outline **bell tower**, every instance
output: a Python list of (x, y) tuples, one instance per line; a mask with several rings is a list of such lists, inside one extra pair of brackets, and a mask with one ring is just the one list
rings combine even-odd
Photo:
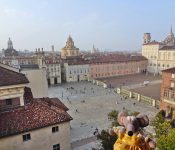
[(144, 33), (143, 42), (143, 44), (146, 44), (151, 42), (151, 34), (149, 33)]

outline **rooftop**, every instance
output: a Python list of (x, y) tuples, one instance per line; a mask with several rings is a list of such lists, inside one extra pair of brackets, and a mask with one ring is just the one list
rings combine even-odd
[(163, 72), (170, 73), (175, 73), (175, 67), (171, 68), (167, 69), (161, 71)]
[(0, 86), (4, 86), (15, 85), (29, 83), (29, 82), (25, 75), (11, 70), (5, 68), (0, 66), (0, 80), (1, 78), (0, 82)]
[(163, 46), (163, 47), (158, 50), (174, 50), (175, 52), (175, 46)]
[(76, 65), (91, 64), (106, 63), (111, 63), (122, 62), (137, 61), (148, 60), (143, 56), (137, 56), (129, 55), (113, 54), (109, 54), (107, 55), (102, 55), (91, 58), (93, 59), (87, 60), (77, 60), (79, 61), (75, 60), (67, 61), (69, 65)]
[(153, 40), (154, 41), (152, 41), (148, 43), (142, 44), (145, 45), (163, 45), (163, 43)]
[(22, 107), (15, 108), (8, 111), (1, 111), (0, 114), (0, 138), (7, 136), (18, 134), (45, 127), (65, 122), (72, 120), (72, 118), (66, 111), (69, 109), (57, 98), (37, 98), (39, 99), (34, 99), (29, 103)]
[(26, 65), (22, 64), (24, 65), (20, 65), (20, 69), (23, 70), (28, 70), (39, 69), (39, 68), (38, 64), (28, 64)]

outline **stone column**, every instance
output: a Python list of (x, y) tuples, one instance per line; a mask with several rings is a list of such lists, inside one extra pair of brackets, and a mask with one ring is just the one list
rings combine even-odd
[(24, 100), (22, 95), (20, 98), (20, 106), (24, 106)]
[(132, 98), (132, 92), (130, 92), (129, 95), (130, 98)]
[(120, 94), (121, 92), (121, 88), (117, 88), (117, 93)]
[(156, 105), (156, 100), (153, 100), (152, 102), (152, 106), (155, 107)]
[(141, 95), (139, 93), (137, 99), (139, 102), (141, 99)]

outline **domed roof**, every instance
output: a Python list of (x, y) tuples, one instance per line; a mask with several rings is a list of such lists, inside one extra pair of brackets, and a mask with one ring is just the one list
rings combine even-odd
[(9, 36), (8, 44), (11, 44), (9, 45), (13, 44)]
[(175, 39), (174, 34), (172, 30), (172, 26), (171, 29), (167, 37), (165, 38), (164, 43), (168, 45), (174, 45), (175, 43)]
[(71, 36), (69, 35), (68, 39), (66, 40), (69, 42), (73, 42), (73, 40)]

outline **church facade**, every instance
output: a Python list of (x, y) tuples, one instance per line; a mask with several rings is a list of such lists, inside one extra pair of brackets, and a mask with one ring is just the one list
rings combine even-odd
[(71, 36), (69, 34), (69, 36), (66, 43), (65, 48), (64, 46), (61, 50), (61, 58), (66, 59), (64, 58), (77, 56), (79, 55), (79, 48), (76, 48), (74, 44), (74, 42)]
[(18, 56), (18, 52), (13, 48), (13, 43), (9, 37), (8, 44), (7, 42), (8, 46), (6, 50), (3, 50), (4, 54), (5, 57), (14, 56)]
[(151, 34), (149, 33), (145, 33), (144, 35), (142, 47), (142, 55), (148, 59), (148, 62), (147, 71), (156, 74), (161, 74), (162, 70), (164, 70), (170, 68), (175, 67), (175, 39), (174, 34), (171, 27), (171, 29), (170, 32), (164, 40), (160, 42), (153, 40), (151, 40)]

